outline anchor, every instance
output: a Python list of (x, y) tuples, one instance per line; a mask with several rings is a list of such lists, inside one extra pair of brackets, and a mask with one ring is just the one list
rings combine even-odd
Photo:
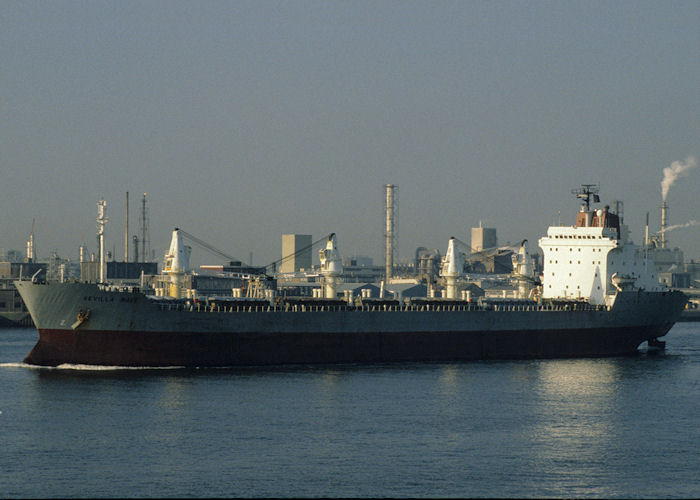
[(77, 319), (71, 326), (71, 327), (74, 331), (76, 329), (86, 321), (89, 319), (90, 313), (90, 309), (89, 309), (85, 312), (84, 313), (82, 309), (80, 309), (77, 315)]

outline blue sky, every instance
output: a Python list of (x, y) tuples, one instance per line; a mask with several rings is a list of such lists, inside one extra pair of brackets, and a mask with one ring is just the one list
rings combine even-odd
[[(0, 247), (23, 249), (34, 217), (36, 242), (40, 259), (53, 251), (76, 260), (83, 239), (94, 252), (98, 198), (107, 199), (107, 246), (123, 259), (124, 193), (130, 191), (130, 233), (137, 232), (138, 198), (148, 192), (151, 246), (161, 257), (175, 225), (246, 261), (251, 251), (256, 265), (280, 258), (282, 232), (307, 233), (317, 238), (336, 231), (341, 253), (369, 255), (382, 262), (383, 184), (399, 185), (399, 255), (408, 258), (418, 245), (445, 251), (450, 235), (463, 239), (479, 221), (498, 230), (499, 243), (537, 240), (555, 219), (573, 225), (578, 206), (570, 191), (583, 183), (600, 183), (602, 201), (622, 200), (634, 241), (640, 243), (647, 211), (654, 231), (659, 227), (663, 168), (700, 153), (700, 1), (531, 1), (279, 1), (74, 1), (4, 1), (0, 16)], [(700, 167), (695, 167), (669, 189), (670, 224), (700, 219)], [(690, 257), (700, 261), (700, 226), (668, 232), (667, 239)], [(213, 258), (195, 248), (194, 262), (210, 262)]]

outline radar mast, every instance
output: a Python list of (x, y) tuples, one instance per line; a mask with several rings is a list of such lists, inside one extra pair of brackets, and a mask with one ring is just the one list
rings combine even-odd
[(581, 184), (582, 188), (574, 189), (571, 192), (576, 195), (577, 198), (582, 198), (586, 205), (586, 212), (590, 211), (590, 206), (591, 202), (597, 203), (601, 201), (598, 195), (599, 191), (599, 186), (595, 184)]

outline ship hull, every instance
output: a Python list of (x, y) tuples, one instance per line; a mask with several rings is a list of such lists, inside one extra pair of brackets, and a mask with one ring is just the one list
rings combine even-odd
[(39, 330), (40, 340), (24, 361), (30, 364), (51, 366), (70, 364), (125, 366), (159, 366), (222, 367), (226, 366), (379, 362), (458, 361), (477, 360), (612, 356), (634, 352), (645, 341), (663, 336), (670, 327), (660, 326), (651, 329), (615, 328), (593, 331), (586, 329), (512, 331), (442, 332), (387, 332), (349, 334), (336, 332), (270, 333), (237, 334), (233, 332), (205, 333), (181, 332), (139, 332)]
[[(36, 365), (80, 364), (120, 366), (185, 366), (189, 367), (337, 363), (444, 361), (608, 356), (632, 353), (644, 342), (665, 335), (679, 317), (686, 297), (678, 292), (634, 292), (619, 295), (612, 309), (598, 310), (468, 310), (364, 310), (232, 311), (223, 312), (187, 310), (155, 303), (140, 294), (104, 291), (88, 284), (37, 284), (18, 282), (18, 286), (37, 326), (40, 339), (24, 361)], [(88, 319), (77, 320), (78, 313), (85, 314), (89, 308)]]

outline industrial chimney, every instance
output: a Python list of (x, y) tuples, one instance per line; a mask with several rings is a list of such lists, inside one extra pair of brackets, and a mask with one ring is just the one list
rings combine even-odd
[(126, 195), (126, 203), (125, 218), (124, 251), (124, 261), (125, 263), (129, 261), (129, 194), (127, 190)]
[(108, 217), (106, 217), (106, 202), (104, 199), (100, 199), (97, 203), (98, 207), (98, 212), (97, 223), (100, 254), (99, 267), (99, 277), (100, 283), (106, 283), (106, 260), (104, 242), (104, 232), (105, 226), (108, 221)]
[(661, 248), (666, 248), (666, 236), (665, 236), (668, 225), (668, 203), (664, 200), (661, 206)]
[(36, 258), (36, 254), (34, 242), (34, 218), (32, 221), (32, 227), (29, 239), (27, 242), (26, 247), (27, 248), (25, 261), (29, 263), (35, 262)]
[(396, 222), (397, 216), (398, 194), (398, 186), (391, 184), (385, 184), (385, 229), (384, 233), (385, 239), (385, 283), (389, 283), (393, 273), (394, 259), (394, 251), (397, 241), (397, 226)]
[(147, 197), (147, 193), (143, 193), (141, 212), (140, 220), (141, 240), (140, 239), (141, 247), (140, 258), (142, 262), (149, 262), (150, 256), (149, 257), (150, 249), (149, 233), (148, 228), (148, 215), (146, 205)]

